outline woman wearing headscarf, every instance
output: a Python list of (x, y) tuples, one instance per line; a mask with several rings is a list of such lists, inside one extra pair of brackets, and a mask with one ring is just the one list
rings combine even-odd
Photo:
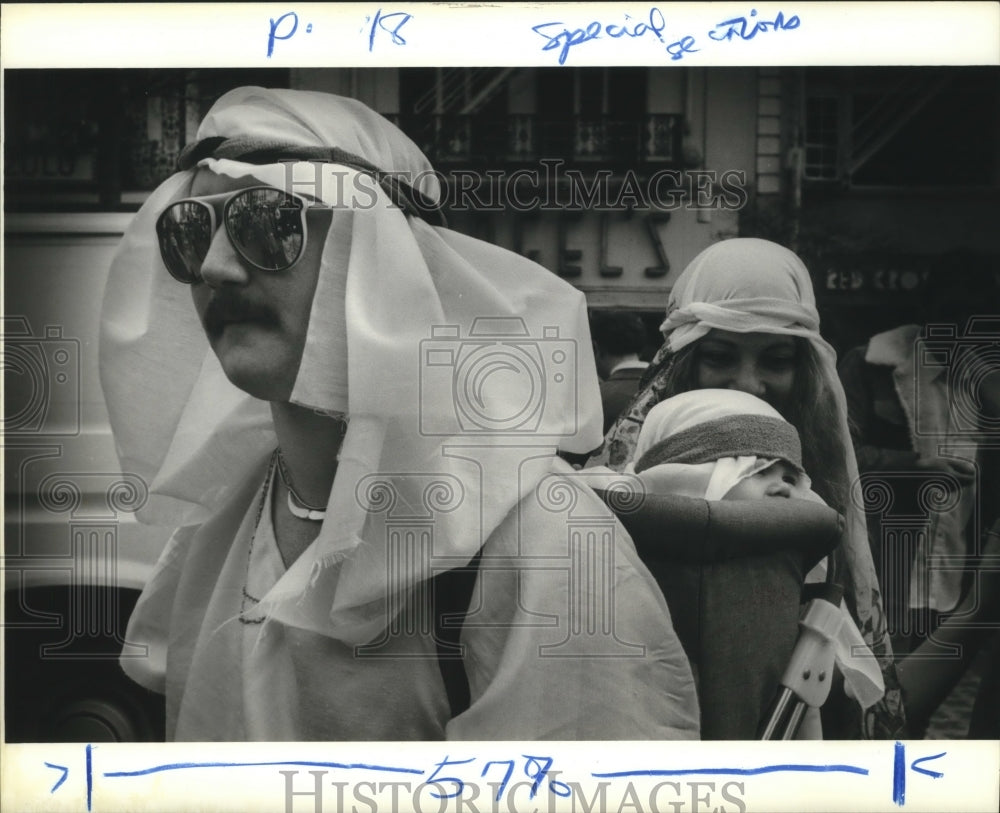
[(666, 340), (646, 372), (637, 395), (608, 432), (604, 444), (588, 463), (620, 471), (634, 458), (638, 435), (650, 410), (665, 398), (696, 388), (740, 389), (764, 399), (796, 428), (802, 440), (802, 463), (812, 479), (813, 490), (828, 504), (846, 517), (846, 531), (834, 558), (830, 577), (844, 585), (845, 600), (868, 647), (878, 660), (884, 675), (885, 694), (854, 727), (833, 736), (895, 737), (906, 721), (882, 608), (882, 600), (870, 552), (860, 498), (851, 493), (859, 478), (848, 427), (845, 397), (837, 376), (835, 351), (821, 336), (809, 271), (793, 252), (773, 242), (754, 238), (737, 238), (716, 243), (698, 254), (678, 278), (669, 296), (666, 318), (660, 328)]
[[(394, 126), (357, 101), (320, 93), (252, 88), (234, 90), (215, 102), (180, 161), (180, 170), (153, 192), (128, 229), (111, 267), (102, 317), (101, 375), (122, 467), (143, 477), (151, 491), (139, 519), (176, 527), (131, 617), (126, 640), (149, 648), (148, 658), (121, 658), (129, 676), (166, 696), (168, 737), (181, 740), (574, 739), (697, 738), (698, 712), (691, 672), (661, 596), (625, 532), (591, 491), (571, 485), (556, 450), (583, 453), (599, 440), (601, 416), (583, 296), (537, 264), (441, 226), (439, 180), (417, 147)], [(456, 608), (468, 697), (456, 703), (433, 620), (442, 592), (438, 575), (471, 569), (475, 587)], [(573, 511), (608, 518), (600, 579), (575, 572)], [(580, 609), (614, 619), (606, 634), (573, 634), (589, 619), (568, 616)]]

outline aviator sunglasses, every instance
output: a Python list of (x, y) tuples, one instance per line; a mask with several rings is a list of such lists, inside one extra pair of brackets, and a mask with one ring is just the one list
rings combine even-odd
[(219, 224), (220, 217), (232, 245), (241, 257), (252, 266), (263, 271), (278, 272), (291, 268), (302, 254), (306, 241), (306, 211), (308, 204), (303, 198), (274, 187), (256, 186), (230, 193), (176, 201), (163, 210), (155, 223), (161, 257), (168, 271), (177, 280), (186, 284), (202, 282), (201, 268)]

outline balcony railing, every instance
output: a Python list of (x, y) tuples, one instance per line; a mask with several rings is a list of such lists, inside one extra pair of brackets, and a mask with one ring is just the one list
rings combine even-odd
[(568, 119), (554, 119), (535, 114), (512, 114), (498, 120), (472, 115), (429, 114), (421, 116), (400, 116), (396, 122), (416, 142), (435, 165), (458, 164), (528, 164), (544, 159), (560, 159), (568, 163), (631, 167), (644, 165), (671, 166), (680, 162), (680, 141), (682, 133), (682, 116), (674, 114), (646, 114), (630, 120), (607, 117), (576, 117)]

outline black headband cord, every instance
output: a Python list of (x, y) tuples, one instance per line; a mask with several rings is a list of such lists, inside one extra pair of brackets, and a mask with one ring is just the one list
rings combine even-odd
[(208, 137), (187, 145), (180, 153), (177, 164), (179, 170), (188, 170), (205, 158), (222, 158), (260, 165), (278, 163), (289, 160), (314, 161), (344, 165), (372, 176), (389, 196), (393, 203), (409, 215), (419, 217), (434, 226), (448, 226), (440, 206), (394, 173), (383, 171), (361, 157), (336, 147), (310, 147), (295, 145), (268, 143), (252, 139), (228, 139), (224, 137)]

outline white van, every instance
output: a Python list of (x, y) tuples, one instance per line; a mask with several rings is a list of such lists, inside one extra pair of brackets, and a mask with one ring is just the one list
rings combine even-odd
[(8, 742), (157, 740), (163, 738), (163, 701), (126, 678), (119, 665), (119, 655), (141, 656), (144, 652), (124, 639), (129, 614), (171, 530), (138, 525), (132, 513), (146, 499), (147, 487), (136, 475), (121, 471), (110, 430), (98, 374), (98, 331), (100, 307), (110, 259), (132, 213), (8, 213), (4, 225), (5, 304), (3, 322), (5, 497), (4, 531), (5, 651), (5, 737)]

